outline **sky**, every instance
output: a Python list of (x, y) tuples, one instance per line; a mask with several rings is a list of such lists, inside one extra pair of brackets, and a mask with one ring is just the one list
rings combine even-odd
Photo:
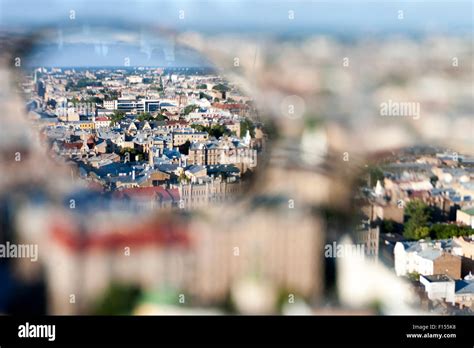
[[(132, 65), (163, 66), (199, 66), (206, 65), (204, 58), (186, 48), (174, 46), (172, 42), (160, 42), (156, 36), (146, 34), (150, 28), (160, 28), (174, 32), (195, 31), (205, 34), (236, 33), (247, 35), (261, 34), (282, 37), (298, 38), (316, 34), (323, 34), (346, 38), (396, 34), (421, 35), (439, 34), (460, 35), (473, 35), (473, 0), (434, 1), (418, 0), (373, 0), (369, 1), (351, 0), (304, 0), (300, 1), (280, 0), (108, 0), (0, 0), (0, 31), (36, 33), (39, 29), (50, 28), (53, 34), (49, 36), (50, 41), (39, 47), (30, 61), (33, 65), (66, 66), (122, 66), (124, 58), (129, 58)], [(97, 33), (96, 26), (112, 28), (109, 32), (125, 29), (139, 34), (133, 40), (110, 38), (107, 33)], [(403, 11), (403, 19), (399, 19), (399, 11)], [(288, 18), (292, 10), (293, 19)]]
[[(412, 0), (305, 0), (299, 1), (279, 0), (103, 0), (0, 0), (0, 25), (8, 27), (27, 27), (53, 25), (61, 25), (66, 26), (73, 23), (98, 23), (106, 25), (113, 25), (121, 23), (137, 25), (158, 25), (180, 30), (217, 31), (237, 30), (264, 31), (287, 33), (294, 31), (335, 30), (361, 31), (370, 30), (472, 30), (473, 4), (472, 0), (446, 0), (442, 1)], [(398, 10), (404, 10), (404, 21), (397, 20)], [(287, 19), (289, 10), (294, 11), (294, 20)], [(70, 19), (70, 10), (75, 11), (75, 20)]]

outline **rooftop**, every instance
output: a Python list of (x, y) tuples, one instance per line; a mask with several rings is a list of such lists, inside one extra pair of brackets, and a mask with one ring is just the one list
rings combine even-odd
[(426, 279), (430, 282), (449, 282), (454, 280), (448, 276), (444, 274), (437, 274), (435, 275), (424, 275), (423, 277)]

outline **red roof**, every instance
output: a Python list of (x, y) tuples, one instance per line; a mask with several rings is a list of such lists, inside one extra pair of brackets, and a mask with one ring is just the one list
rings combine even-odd
[(247, 108), (247, 105), (238, 103), (231, 103), (227, 104), (219, 103), (213, 103), (212, 106), (217, 108), (224, 109), (242, 109)]
[(183, 120), (170, 120), (166, 121), (166, 124), (169, 125), (187, 125), (188, 123), (187, 121)]
[(71, 224), (56, 224), (51, 231), (53, 239), (60, 244), (67, 248), (75, 250), (106, 249), (106, 250), (121, 249), (125, 247), (144, 247), (152, 245), (161, 247), (172, 246), (177, 246), (187, 248), (192, 244), (187, 230), (184, 226), (171, 222), (150, 223), (135, 224), (131, 223), (127, 226), (113, 227), (106, 231), (81, 231), (78, 226)]
[(83, 147), (83, 143), (82, 142), (79, 142), (75, 143), (63, 143), (64, 148), (67, 149), (81, 149)]

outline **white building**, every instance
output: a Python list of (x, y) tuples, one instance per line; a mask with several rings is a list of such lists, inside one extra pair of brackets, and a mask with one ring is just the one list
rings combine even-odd
[(456, 279), (460, 278), (461, 264), (461, 260), (459, 256), (453, 254), (453, 248), (457, 245), (450, 239), (448, 240), (440, 240), (433, 242), (426, 242), (422, 240), (415, 242), (396, 242), (394, 249), (394, 255), (395, 271), (398, 276), (404, 276), (411, 273), (417, 273), (421, 275), (446, 274)]
[(117, 109), (117, 100), (104, 100), (103, 104), (104, 108), (109, 110), (113, 110)]
[(453, 279), (446, 275), (441, 275), (432, 275), (420, 276), (420, 283), (424, 285), (427, 295), (430, 300), (437, 300), (441, 299), (454, 304), (455, 302), (455, 287), (456, 283)]

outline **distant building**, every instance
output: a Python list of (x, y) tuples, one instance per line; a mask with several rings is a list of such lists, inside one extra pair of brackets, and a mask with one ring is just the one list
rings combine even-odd
[(376, 260), (378, 259), (379, 249), (379, 240), (380, 235), (379, 226), (371, 228), (369, 224), (364, 224), (361, 228), (356, 231), (355, 244), (360, 244), (364, 245), (364, 249), (366, 256), (367, 256)]
[(474, 277), (471, 273), (463, 279), (455, 280), (448, 276), (443, 274), (420, 276), (420, 283), (424, 285), (427, 295), (430, 300), (443, 300), (453, 305), (457, 304), (461, 309), (465, 307), (474, 308)]
[(211, 203), (220, 203), (236, 197), (237, 195), (241, 193), (242, 185), (240, 180), (232, 181), (224, 180), (216, 179), (206, 180), (202, 182), (198, 181), (187, 184), (180, 184), (178, 187), (182, 203), (184, 209), (193, 209), (205, 207)]
[(434, 275), (420, 275), (420, 283), (424, 285), (427, 295), (430, 300), (439, 300), (441, 299), (454, 304), (455, 300), (454, 298), (455, 288), (456, 281), (449, 276), (442, 274), (438, 274)]
[[(202, 304), (223, 303), (236, 282), (258, 271), (261, 279), (282, 289), (287, 289), (302, 296), (318, 299), (321, 294), (322, 274), (321, 259), (322, 237), (320, 224), (312, 218), (295, 213), (273, 216), (271, 224), (267, 210), (261, 209), (224, 226), (207, 224), (205, 220), (189, 225), (176, 221), (157, 220), (117, 225), (83, 231), (78, 224), (68, 219), (55, 219), (48, 244), (48, 252), (41, 259), (45, 266), (48, 287), (49, 313), (65, 315), (87, 313), (97, 300), (114, 281), (138, 285), (147, 291), (164, 286), (172, 288)], [(75, 299), (74, 303), (69, 302), (73, 293)]]
[(412, 242), (397, 242), (394, 249), (394, 253), (395, 269), (397, 276), (404, 276), (410, 273), (417, 273), (423, 275), (428, 275), (441, 274), (448, 275), (455, 279), (461, 278), (461, 258), (446, 251), (445, 248), (452, 248), (453, 240), (447, 241), (439, 241), (429, 243), (424, 241)]
[(458, 248), (456, 248), (457, 253), (456, 254), (460, 256), (462, 261), (461, 276), (465, 276), (474, 271), (474, 239), (466, 237), (454, 237), (454, 241)]
[(456, 221), (462, 224), (469, 226), (474, 229), (474, 207), (467, 207), (469, 208), (462, 209), (458, 209), (456, 213)]

